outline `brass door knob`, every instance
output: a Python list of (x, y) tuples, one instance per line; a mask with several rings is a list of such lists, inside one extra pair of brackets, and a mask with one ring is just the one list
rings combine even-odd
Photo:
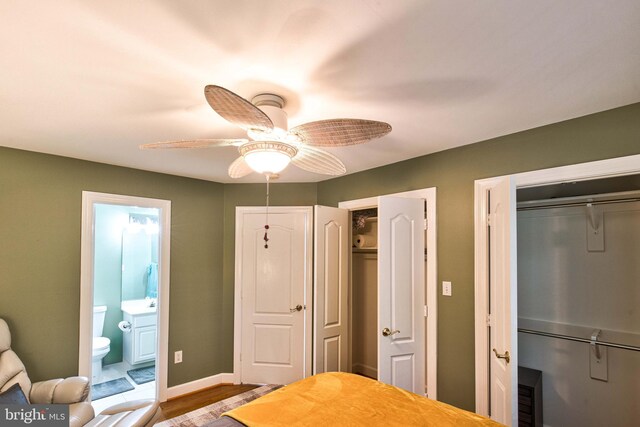
[(386, 337), (387, 336), (394, 335), (392, 334), (400, 333), (400, 330), (392, 330), (388, 328), (384, 328), (382, 331), (382, 335)]
[(299, 304), (294, 308), (291, 308), (290, 311), (292, 313), (298, 311), (298, 312), (302, 310), (303, 308), (303, 306)]

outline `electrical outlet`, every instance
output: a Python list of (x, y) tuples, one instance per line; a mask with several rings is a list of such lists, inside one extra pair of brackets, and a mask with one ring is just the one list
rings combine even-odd
[(452, 283), (448, 281), (443, 281), (442, 284), (442, 292), (444, 296), (452, 296)]
[(174, 354), (174, 364), (182, 363), (182, 351), (180, 350), (181, 351), (176, 351)]

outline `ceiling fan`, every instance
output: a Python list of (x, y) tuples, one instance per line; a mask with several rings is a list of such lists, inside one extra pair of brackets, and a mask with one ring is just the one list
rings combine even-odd
[(283, 108), (285, 104), (284, 98), (274, 94), (267, 93), (254, 96), (251, 102), (225, 88), (214, 85), (207, 85), (204, 90), (205, 97), (210, 106), (223, 118), (245, 130), (248, 138), (244, 139), (201, 139), (152, 143), (140, 145), (140, 149), (202, 148), (236, 146), (241, 156), (232, 163), (227, 171), (232, 178), (241, 178), (255, 171), (268, 176), (277, 174), (286, 168), (290, 162), (304, 170), (317, 173), (337, 176), (346, 173), (346, 169), (342, 161), (332, 154), (318, 147), (333, 147), (359, 144), (388, 134), (391, 130), (391, 126), (383, 122), (359, 119), (333, 119), (310, 122), (288, 129), (287, 115)]

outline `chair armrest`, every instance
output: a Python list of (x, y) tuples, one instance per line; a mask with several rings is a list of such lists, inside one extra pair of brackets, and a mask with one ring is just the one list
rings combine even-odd
[(30, 402), (37, 404), (45, 404), (49, 403), (58, 404), (71, 404), (85, 401), (88, 397), (90, 384), (88, 378), (84, 377), (76, 376), (63, 379), (55, 379), (33, 383), (30, 393)]
[(83, 402), (79, 403), (69, 404), (69, 427), (79, 427), (83, 426), (91, 421), (95, 417), (95, 413), (92, 405), (88, 402)]
[(160, 417), (161, 413), (159, 406), (159, 402), (153, 399), (138, 400), (125, 402), (110, 407), (104, 410), (88, 423), (85, 427), (103, 427), (110, 426), (143, 427), (154, 425), (156, 420)]

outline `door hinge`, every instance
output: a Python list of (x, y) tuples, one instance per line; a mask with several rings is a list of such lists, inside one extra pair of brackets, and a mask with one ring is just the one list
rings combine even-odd
[(426, 217), (424, 220), (424, 229), (427, 230), (428, 228), (428, 220)]
[(491, 314), (487, 314), (486, 319), (486, 325), (490, 327), (492, 326), (492, 318)]
[(489, 226), (490, 228), (491, 224), (491, 214), (490, 214), (488, 215), (487, 216), (487, 221), (486, 219), (487, 226)]
[(428, 317), (428, 307), (426, 304), (424, 307), (424, 317)]

